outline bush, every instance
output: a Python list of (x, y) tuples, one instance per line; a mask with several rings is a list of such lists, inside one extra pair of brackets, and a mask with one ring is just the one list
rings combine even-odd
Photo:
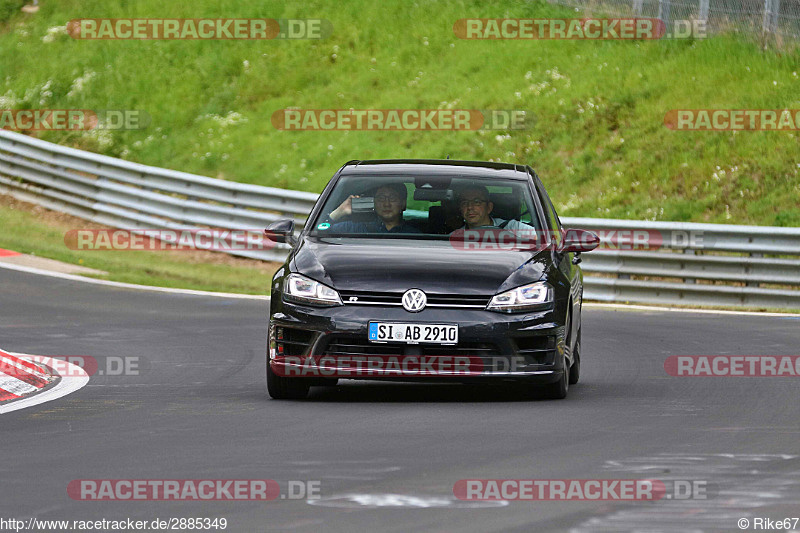
[(15, 13), (19, 13), (25, 2), (24, 0), (0, 0), (0, 23), (8, 21)]

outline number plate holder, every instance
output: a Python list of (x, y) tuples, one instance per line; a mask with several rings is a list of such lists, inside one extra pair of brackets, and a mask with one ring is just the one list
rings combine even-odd
[(378, 343), (390, 343), (388, 342), (411, 344), (443, 344), (454, 345), (458, 343), (458, 324), (430, 324), (383, 322), (370, 322), (368, 330), (368, 341)]

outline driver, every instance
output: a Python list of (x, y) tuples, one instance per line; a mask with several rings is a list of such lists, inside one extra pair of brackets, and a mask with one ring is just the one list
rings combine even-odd
[(352, 199), (360, 197), (351, 195), (329, 215), (329, 219), (334, 223), (331, 227), (331, 232), (352, 233), (420, 233), (419, 229), (407, 223), (402, 216), (407, 206), (407, 190), (404, 184), (400, 183), (382, 185), (376, 191), (374, 197), (374, 210), (378, 216), (378, 220), (367, 222), (345, 221), (337, 222), (352, 214)]
[(487, 188), (481, 185), (470, 185), (460, 191), (457, 197), (457, 204), (461, 214), (465, 222), (465, 226), (461, 229), (474, 229), (484, 227), (494, 227), (512, 230), (533, 230), (533, 227), (518, 220), (506, 220), (499, 218), (492, 217), (491, 215), (494, 205), (491, 201)]

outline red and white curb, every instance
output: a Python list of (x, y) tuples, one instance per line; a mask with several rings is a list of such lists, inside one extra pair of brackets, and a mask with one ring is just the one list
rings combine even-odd
[(0, 257), (13, 257), (21, 255), (21, 253), (15, 251), (3, 249), (0, 249)]
[(58, 378), (56, 376), (48, 372), (43, 368), (25, 359), (0, 351), (0, 402), (17, 399), (45, 388)]
[[(64, 361), (56, 361), (50, 357), (6, 352), (0, 350), (0, 414), (18, 410), (54, 400), (76, 391), (88, 383), (89, 377), (83, 369)], [(65, 373), (61, 376), (57, 368)]]

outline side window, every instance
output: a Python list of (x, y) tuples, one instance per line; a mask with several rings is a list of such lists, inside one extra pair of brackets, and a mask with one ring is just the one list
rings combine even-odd
[(489, 192), (490, 198), (494, 205), (494, 209), (491, 213), (493, 217), (507, 220), (510, 219), (516, 219), (523, 223), (534, 227), (538, 227), (538, 217), (532, 207), (528, 205), (529, 199), (525, 185), (514, 184), (507, 186), (501, 186), (491, 185), (486, 187)]
[(554, 207), (541, 182), (537, 179), (535, 179), (536, 189), (542, 204), (549, 227), (553, 232), (552, 234), (557, 245), (561, 246), (563, 229)]

